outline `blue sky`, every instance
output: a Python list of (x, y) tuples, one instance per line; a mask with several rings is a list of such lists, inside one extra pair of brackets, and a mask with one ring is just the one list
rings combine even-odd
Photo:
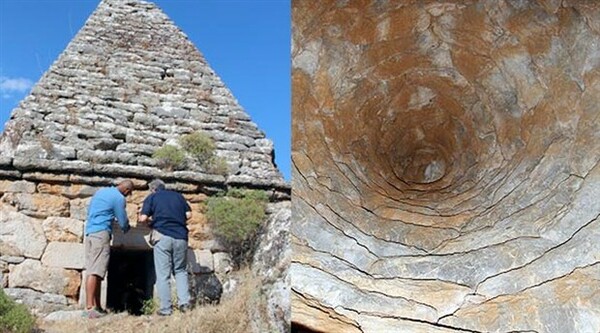
[[(286, 179), (290, 179), (291, 114), (290, 61), (290, 1), (284, 0), (154, 0), (156, 4), (181, 28), (204, 55), (210, 65), (221, 78), (255, 122), (275, 144), (276, 162)], [(0, 0), (0, 132), (9, 117), (12, 110), (57, 58), (97, 6), (100, 0)]]

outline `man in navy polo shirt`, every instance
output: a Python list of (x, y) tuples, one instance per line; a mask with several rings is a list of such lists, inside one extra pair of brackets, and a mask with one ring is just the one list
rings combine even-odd
[(179, 310), (184, 312), (190, 309), (190, 295), (188, 287), (187, 263), (188, 233), (186, 222), (191, 216), (191, 209), (184, 197), (179, 193), (165, 189), (165, 184), (160, 178), (150, 182), (149, 187), (152, 193), (144, 200), (142, 209), (139, 218), (140, 223), (148, 222), (154, 234), (159, 236), (153, 238), (154, 244), (154, 260), (158, 295), (160, 302), (159, 315), (170, 315), (172, 311), (170, 281), (171, 271), (175, 277)]

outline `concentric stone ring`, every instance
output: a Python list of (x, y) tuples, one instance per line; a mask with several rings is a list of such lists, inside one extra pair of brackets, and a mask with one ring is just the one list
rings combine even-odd
[(293, 1), (293, 241), (292, 286), (294, 323), (309, 330), (328, 332), (597, 332), (600, 328), (600, 299), (593, 296), (600, 279), (600, 165), (600, 5), (591, 1), (493, 1), (489, 2), (387, 1)]

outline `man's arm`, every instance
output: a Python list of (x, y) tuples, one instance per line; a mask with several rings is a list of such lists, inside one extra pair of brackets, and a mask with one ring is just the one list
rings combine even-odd
[(115, 200), (115, 204), (113, 208), (116, 218), (120, 226), (120, 227), (124, 233), (128, 232), (130, 228), (129, 222), (126, 210), (126, 203), (125, 198), (122, 197), (117, 200)]
[(140, 212), (138, 218), (138, 222), (141, 223), (147, 223), (151, 224), (150, 216), (152, 216), (152, 208), (151, 210), (152, 204), (152, 196), (150, 195), (144, 200), (141, 211)]

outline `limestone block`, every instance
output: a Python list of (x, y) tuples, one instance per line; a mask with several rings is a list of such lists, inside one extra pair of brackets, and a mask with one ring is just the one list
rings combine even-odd
[(230, 254), (226, 252), (217, 252), (213, 254), (214, 262), (214, 269), (217, 274), (225, 274), (230, 272), (233, 268), (233, 261)]
[(3, 208), (4, 206), (0, 204), (0, 254), (4, 257), (5, 255), (10, 256), (21, 256), (38, 259), (42, 256), (43, 251), (46, 246), (46, 240), (41, 223), (34, 219), (21, 213), (9, 211)]
[(68, 296), (76, 296), (79, 289), (81, 281), (81, 274), (74, 270), (68, 270), (60, 268), (43, 266), (40, 261), (28, 259), (22, 263), (14, 266), (9, 275), (9, 288), (29, 288), (40, 292), (58, 294)]
[(45, 293), (25, 288), (5, 288), (4, 291), (8, 296), (24, 304), (36, 314), (50, 313), (50, 312), (59, 310), (64, 308), (69, 304), (67, 296), (49, 293)]
[(35, 184), (31, 182), (22, 180), (16, 181), (2, 180), (0, 183), (0, 193), (4, 193), (8, 192), (13, 193), (28, 193), (30, 194), (35, 192)]
[(45, 173), (41, 172), (29, 172), (23, 174), (23, 178), (29, 180), (37, 181), (58, 182), (64, 182), (68, 181), (70, 175), (62, 174)]
[(91, 198), (87, 198), (85, 199), (75, 199), (70, 201), (70, 217), (73, 219), (81, 220), (82, 221), (86, 221), (87, 217), (87, 211)]
[(58, 310), (60, 311), (55, 311), (50, 313), (44, 317), (45, 322), (46, 321), (64, 321), (69, 320), (73, 321), (80, 320), (85, 314), (85, 310)]
[(60, 196), (38, 193), (31, 194), (25, 193), (9, 193), (2, 198), (3, 201), (13, 206), (17, 207), (17, 209), (25, 214), (35, 217), (62, 216), (67, 216), (69, 211), (69, 200)]
[(138, 224), (131, 227), (127, 234), (123, 234), (123, 233), (117, 223), (113, 223), (113, 238), (111, 244), (113, 248), (121, 247), (122, 248), (126, 248), (132, 250), (150, 250), (151, 248), (146, 240), (146, 236), (150, 234), (151, 230), (147, 225), (143, 224)]
[(53, 217), (47, 217), (42, 224), (44, 233), (48, 241), (53, 242), (82, 242), (84, 230), (84, 222), (73, 218)]
[(12, 162), (12, 158), (8, 156), (1, 156), (0, 159), (0, 166), (10, 166)]
[(1, 255), (0, 258), (0, 263), (5, 262), (3, 263), (12, 264), (18, 264), (24, 261), (25, 259), (25, 257), (15, 256), (5, 255)]
[(62, 242), (49, 242), (42, 257), (41, 261), (43, 265), (51, 267), (56, 267), (72, 269), (83, 269), (85, 264), (84, 243)]
[(87, 185), (79, 184), (73, 184), (69, 186), (57, 185), (53, 185), (46, 183), (41, 183), (37, 185), (37, 192), (42, 193), (57, 195), (61, 195), (70, 199), (91, 197), (98, 189), (97, 187)]
[(196, 274), (201, 273), (209, 273), (214, 271), (214, 262), (212, 253), (208, 250), (198, 250), (188, 249), (188, 253), (187, 256), (188, 260), (188, 264), (190, 267), (192, 272)]
[(0, 169), (0, 175), (1, 177), (10, 179), (11, 178), (19, 179), (22, 178), (22, 174), (20, 171), (14, 170), (10, 170)]

